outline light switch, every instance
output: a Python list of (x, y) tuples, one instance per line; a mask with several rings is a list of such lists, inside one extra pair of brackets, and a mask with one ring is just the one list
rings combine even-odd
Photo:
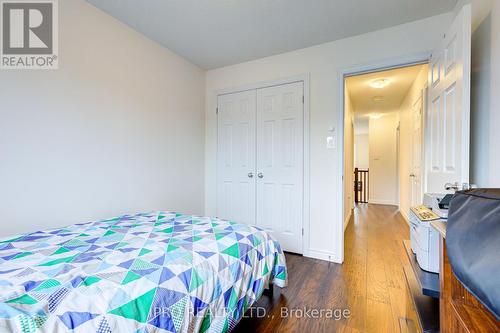
[(327, 139), (327, 149), (335, 149), (335, 137), (331, 136), (328, 136)]

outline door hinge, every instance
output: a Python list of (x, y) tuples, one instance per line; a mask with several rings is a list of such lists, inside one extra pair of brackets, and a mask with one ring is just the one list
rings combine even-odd
[(304, 105), (305, 101), (305, 97), (303, 94), (302, 98), (302, 102)]
[(216, 111), (216, 115), (218, 115), (219, 111), (217, 106)]
[(302, 228), (301, 232), (302, 230), (302, 237), (304, 234), (304, 228)]

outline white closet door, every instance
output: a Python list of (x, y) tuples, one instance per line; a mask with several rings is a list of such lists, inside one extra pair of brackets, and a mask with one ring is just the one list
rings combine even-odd
[(255, 139), (256, 95), (256, 90), (253, 90), (218, 96), (218, 123), (217, 186), (217, 216), (224, 219), (233, 220), (239, 223), (255, 225), (255, 150), (256, 146)]
[(287, 84), (265, 88), (257, 89), (257, 221), (257, 225), (267, 231), (279, 241), (283, 249), (291, 252), (302, 253), (303, 187), (303, 156), (304, 152), (303, 141), (303, 82)]

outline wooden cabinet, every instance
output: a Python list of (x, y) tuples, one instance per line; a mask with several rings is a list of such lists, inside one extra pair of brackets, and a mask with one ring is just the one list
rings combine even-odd
[(491, 333), (496, 332), (500, 332), (500, 322), (495, 318), (493, 314), (480, 303), (475, 296), (470, 293), (455, 276), (448, 260), (445, 243), (445, 239), (441, 236), (440, 251), (441, 255), (440, 268), (440, 330), (445, 333), (480, 332)]

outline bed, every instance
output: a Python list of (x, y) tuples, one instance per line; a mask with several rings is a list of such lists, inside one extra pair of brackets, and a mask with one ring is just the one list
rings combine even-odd
[(278, 242), (259, 228), (213, 218), (192, 216), (169, 212), (154, 212), (123, 216), (44, 231), (40, 231), (0, 240), (0, 332), (95, 332), (100, 333), (121, 332), (227, 332), (232, 330), (250, 306), (273, 284), (279, 287), (288, 285), (285, 258)]

